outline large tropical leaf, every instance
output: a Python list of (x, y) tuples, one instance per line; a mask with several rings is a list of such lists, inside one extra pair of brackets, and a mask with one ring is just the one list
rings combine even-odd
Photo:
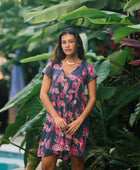
[(36, 23), (49, 22), (57, 20), (59, 17), (69, 12), (79, 6), (83, 3), (89, 1), (87, 0), (69, 0), (69, 1), (58, 4), (59, 5), (52, 6), (48, 8), (44, 9), (44, 6), (41, 6), (24, 13), (24, 21), (27, 22), (31, 20), (32, 18), (32, 23)]
[(43, 54), (42, 54), (35, 56), (23, 59), (19, 62), (23, 63), (32, 62), (36, 61), (47, 60), (49, 57), (50, 59), (51, 53), (45, 53)]
[(124, 68), (124, 64), (125, 64), (128, 58), (129, 56), (130, 58), (131, 50), (130, 48), (125, 48), (125, 50), (123, 51), (121, 50), (113, 53), (108, 56), (108, 58), (110, 61), (110, 76), (112, 76), (122, 74), (123, 68)]
[(140, 96), (140, 87), (138, 83), (131, 86), (132, 87), (127, 87), (127, 89), (123, 90), (123, 89), (115, 95), (113, 96), (111, 102), (110, 100), (110, 104), (115, 106), (109, 114), (109, 115), (108, 119), (112, 118), (115, 115), (120, 113), (118, 111), (125, 106), (135, 100)]
[(135, 11), (139, 9), (140, 9), (140, 0), (132, 0), (128, 1), (128, 2), (124, 7), (124, 11), (130, 12)]
[[(32, 98), (26, 103), (21, 107), (16, 117), (15, 122), (9, 125), (6, 129), (6, 131), (3, 137), (5, 139), (9, 139), (9, 137), (12, 137), (11, 140), (14, 141), (14, 139), (18, 136), (23, 132), (27, 131), (28, 130), (39, 120), (41, 120), (42, 116), (45, 112), (44, 112), (42, 103), (41, 102), (38, 97), (37, 98), (36, 96)], [(40, 125), (41, 127), (41, 122)]]
[(136, 123), (140, 118), (140, 103), (139, 103), (136, 105), (135, 112), (131, 114), (129, 121), (130, 125), (133, 126), (135, 122)]
[[(30, 149), (30, 153), (28, 153), (28, 159), (27, 157), (28, 162), (27, 169), (30, 170), (35, 170), (38, 165), (40, 161), (40, 160), (37, 156), (35, 157), (34, 155), (37, 155), (38, 148), (38, 144), (35, 144), (34, 148), (32, 148)], [(32, 153), (34, 154), (31, 154)]]
[[(110, 70), (110, 64), (109, 60), (100, 60), (96, 62), (94, 66), (96, 71), (98, 72), (96, 73), (100, 76), (97, 78), (97, 85), (99, 85), (108, 77)], [(98, 86), (97, 87), (98, 89)]]
[[(41, 28), (37, 31), (36, 32), (34, 35), (35, 36), (33, 36), (27, 41), (29, 42), (41, 40), (46, 38), (51, 35), (54, 35), (56, 32), (56, 35), (58, 31), (59, 32), (63, 29), (69, 26), (67, 25), (63, 23), (64, 24), (60, 23), (54, 23), (50, 25), (47, 25), (43, 28), (41, 30)], [(52, 37), (55, 39), (56, 39), (57, 36)], [(45, 25), (44, 23), (43, 25)]]
[(38, 73), (32, 81), (22, 90), (13, 97), (0, 111), (1, 112), (16, 106), (20, 106), (22, 104), (26, 102), (34, 96), (39, 95), (39, 93), (41, 86), (42, 82), (41, 77), (42, 79), (42, 74), (40, 73)]
[(68, 14), (61, 17), (60, 17), (59, 21), (69, 20), (73, 19), (82, 18), (80, 17), (84, 18), (88, 18), (91, 23), (98, 24), (118, 24), (133, 25), (138, 22), (131, 18), (125, 15), (118, 13), (110, 11), (105, 11), (89, 8), (85, 7), (87, 6), (83, 6), (78, 9), (69, 13)]
[[(36, 98), (34, 101), (34, 108), (32, 110), (31, 104), (33, 105), (33, 102), (29, 102), (23, 106), (24, 108), (20, 111), (21, 113), (19, 114), (25, 114), (25, 109), (26, 110), (27, 110), (26, 112), (31, 112), (31, 109), (32, 111), (32, 115), (33, 115), (31, 118), (30, 114), (27, 113), (29, 118), (31, 119), (27, 120), (25, 124), (24, 124), (20, 127), (19, 128), (15, 134), (12, 138), (11, 140), (14, 141), (15, 139), (16, 138), (23, 133), (27, 131), (32, 128), (34, 124), (42, 118), (42, 115), (43, 117), (46, 113), (46, 109), (44, 108), (43, 107), (39, 101), (40, 100)], [(40, 122), (41, 124), (41, 121)]]
[(128, 26), (120, 28), (119, 29), (115, 31), (114, 35), (114, 39), (116, 43), (120, 42), (121, 40), (131, 34), (131, 33), (140, 32), (140, 24), (135, 25), (129, 26)]
[(107, 99), (111, 97), (115, 94), (116, 88), (117, 87), (108, 87), (102, 86), (104, 87), (101, 86), (99, 90), (101, 97), (102, 100)]

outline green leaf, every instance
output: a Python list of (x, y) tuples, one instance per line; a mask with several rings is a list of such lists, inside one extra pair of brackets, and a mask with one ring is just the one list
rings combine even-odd
[(113, 96), (115, 92), (116, 88), (114, 87), (108, 87), (102, 86), (104, 87), (101, 86), (99, 90), (102, 98), (103, 100), (106, 99), (107, 99)]
[[(20, 114), (24, 114), (25, 110), (25, 108), (28, 112), (32, 111), (32, 114), (36, 115), (32, 118), (29, 119), (31, 120), (27, 120), (27, 122), (20, 127), (19, 128), (15, 134), (12, 138), (11, 140), (14, 141), (15, 139), (16, 138), (21, 134), (27, 131), (32, 128), (32, 127), (42, 116), (46, 114), (46, 109), (44, 108), (43, 107), (40, 103), (37, 98), (34, 100), (34, 104), (33, 102), (29, 102), (23, 106), (24, 108), (19, 112), (23, 112)], [(31, 106), (32, 104), (32, 108)]]
[(38, 7), (34, 9), (24, 13), (24, 21), (27, 22), (31, 20), (32, 18), (32, 23), (36, 23), (49, 22), (56, 20), (61, 16), (69, 12), (73, 9), (74, 9), (80, 5), (82, 3), (80, 2), (85, 2), (89, 0), (84, 0), (80, 1), (68, 0), (70, 1), (60, 3), (60, 4), (49, 7), (49, 8), (44, 9), (43, 10), (44, 6)]
[[(40, 161), (40, 160), (37, 156), (35, 157), (34, 155), (37, 155), (38, 148), (38, 144), (35, 144), (34, 148), (32, 148), (30, 149), (30, 153), (28, 155), (28, 159), (27, 157), (28, 162), (27, 169), (30, 170), (35, 170), (37, 167)], [(33, 154), (30, 154), (31, 153)]]
[(140, 24), (138, 24), (136, 25), (123, 27), (118, 29), (115, 31), (114, 36), (115, 43), (118, 43), (124, 38), (131, 34), (131, 33), (140, 32)]
[(123, 146), (128, 148), (130, 151), (130, 148), (133, 152), (134, 151), (137, 149), (137, 146), (133, 143), (132, 142), (127, 140), (122, 139), (115, 142), (118, 144), (124, 145)]
[(86, 34), (85, 33), (81, 33), (80, 36), (82, 40), (84, 49), (85, 52), (89, 51), (88, 50), (88, 39)]
[(122, 161), (116, 160), (111, 160), (109, 163), (112, 165), (114, 165), (125, 168), (129, 168), (130, 167), (130, 163), (127, 163), (123, 162), (123, 158)]
[(99, 60), (101, 61), (97, 61), (94, 66), (96, 71), (99, 76), (97, 78), (97, 85), (101, 84), (101, 82), (102, 82), (108, 77), (110, 70), (110, 64), (109, 60), (104, 60), (106, 61), (102, 60), (104, 61)]
[(98, 56), (94, 53), (85, 53), (85, 57), (88, 58), (90, 58), (96, 60), (105, 60), (106, 58), (105, 57), (101, 55), (102, 56)]
[(42, 74), (40, 73), (38, 73), (32, 81), (22, 90), (13, 97), (0, 111), (1, 112), (2, 112), (13, 107), (19, 106), (24, 103), (28, 101), (28, 100), (34, 96), (39, 95), (40, 90), (42, 82), (41, 77), (42, 79)]
[(135, 113), (132, 113), (130, 116), (129, 122), (132, 127), (134, 124), (135, 123), (140, 119), (140, 104), (139, 102), (136, 106), (135, 111)]
[(132, 0), (128, 1), (128, 2), (124, 7), (124, 11), (130, 12), (135, 11), (139, 9), (140, 9), (140, 0)]
[(111, 111), (109, 116), (108, 119), (112, 118), (115, 115), (120, 113), (118, 111), (128, 104), (137, 99), (140, 95), (140, 87), (138, 83), (131, 86), (132, 87), (127, 87), (127, 89), (123, 90), (125, 89), (120, 90), (117, 94), (113, 96), (111, 102), (110, 100), (110, 105), (116, 106), (114, 107), (113, 107), (112, 111)]
[[(35, 96), (28, 100), (28, 102), (23, 105), (20, 109), (16, 117), (15, 122), (9, 125), (6, 129), (6, 131), (4, 135), (4, 138), (7, 139), (10, 137), (12, 137), (11, 139), (13, 142), (15, 138), (23, 132), (27, 131), (30, 128), (40, 119), (44, 112), (45, 113), (43, 108), (44, 108), (39, 98), (40, 97)], [(40, 125), (41, 127), (41, 122)]]
[(44, 39), (53, 34), (58, 32), (68, 26), (65, 24), (58, 23), (54, 23), (54, 24), (47, 26), (46, 24), (45, 28), (35, 33), (34, 36), (33, 36), (27, 41), (30, 42), (37, 41), (43, 39)]
[(107, 57), (110, 61), (110, 74), (108, 75), (112, 76), (122, 74), (123, 69), (125, 62), (126, 64), (127, 59), (130, 55), (132, 53), (130, 48), (126, 48), (124, 49), (126, 50), (122, 51), (123, 50), (117, 51), (111, 54)]
[(50, 58), (51, 54), (52, 53), (45, 53), (35, 56), (27, 58), (20, 60), (21, 63), (33, 62), (36, 61), (45, 60), (49, 58)]
[(134, 19), (122, 14), (110, 11), (103, 11), (95, 9), (89, 8), (85, 7), (87, 6), (83, 6), (78, 9), (69, 13), (68, 14), (63, 16), (58, 19), (59, 21), (63, 21), (68, 20), (80, 18), (87, 18), (89, 19), (91, 23), (96, 24), (119, 24), (132, 25), (138, 22), (134, 20)]

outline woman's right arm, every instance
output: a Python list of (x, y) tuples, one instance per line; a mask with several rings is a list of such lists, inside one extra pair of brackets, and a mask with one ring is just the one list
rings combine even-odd
[(40, 98), (47, 111), (51, 114), (55, 122), (59, 129), (64, 130), (66, 130), (68, 126), (66, 122), (65, 123), (64, 119), (59, 116), (54, 107), (51, 101), (50, 100), (49, 95), (48, 97), (50, 87), (51, 87), (52, 80), (46, 75), (44, 73), (44, 76), (41, 88), (40, 94)]

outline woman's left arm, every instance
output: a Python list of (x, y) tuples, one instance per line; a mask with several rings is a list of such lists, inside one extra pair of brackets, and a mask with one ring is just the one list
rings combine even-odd
[(68, 125), (69, 127), (69, 129), (67, 131), (68, 134), (72, 135), (76, 132), (83, 122), (89, 115), (95, 105), (96, 101), (96, 79), (94, 79), (90, 81), (87, 85), (88, 90), (89, 100), (84, 110), (80, 116), (77, 118), (79, 119), (77, 119)]

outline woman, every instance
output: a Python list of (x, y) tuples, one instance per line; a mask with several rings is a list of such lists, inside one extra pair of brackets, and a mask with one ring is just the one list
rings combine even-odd
[[(57, 158), (60, 158), (64, 160), (71, 158), (72, 164), (74, 170), (84, 170), (84, 161), (85, 149), (87, 140), (89, 133), (89, 124), (88, 117), (95, 104), (96, 98), (96, 79), (97, 75), (95, 69), (94, 71), (93, 65), (89, 64), (85, 61), (84, 52), (82, 41), (77, 31), (71, 28), (67, 28), (61, 32), (58, 38), (58, 42), (55, 49), (54, 54), (54, 60), (50, 61), (47, 65), (43, 71), (44, 75), (43, 81), (40, 94), (40, 97), (47, 111), (46, 117), (46, 121), (44, 125), (43, 131), (39, 145), (38, 156), (42, 158), (42, 170), (54, 170), (56, 165)], [(88, 103), (84, 91), (85, 85), (87, 85), (89, 99)]]

